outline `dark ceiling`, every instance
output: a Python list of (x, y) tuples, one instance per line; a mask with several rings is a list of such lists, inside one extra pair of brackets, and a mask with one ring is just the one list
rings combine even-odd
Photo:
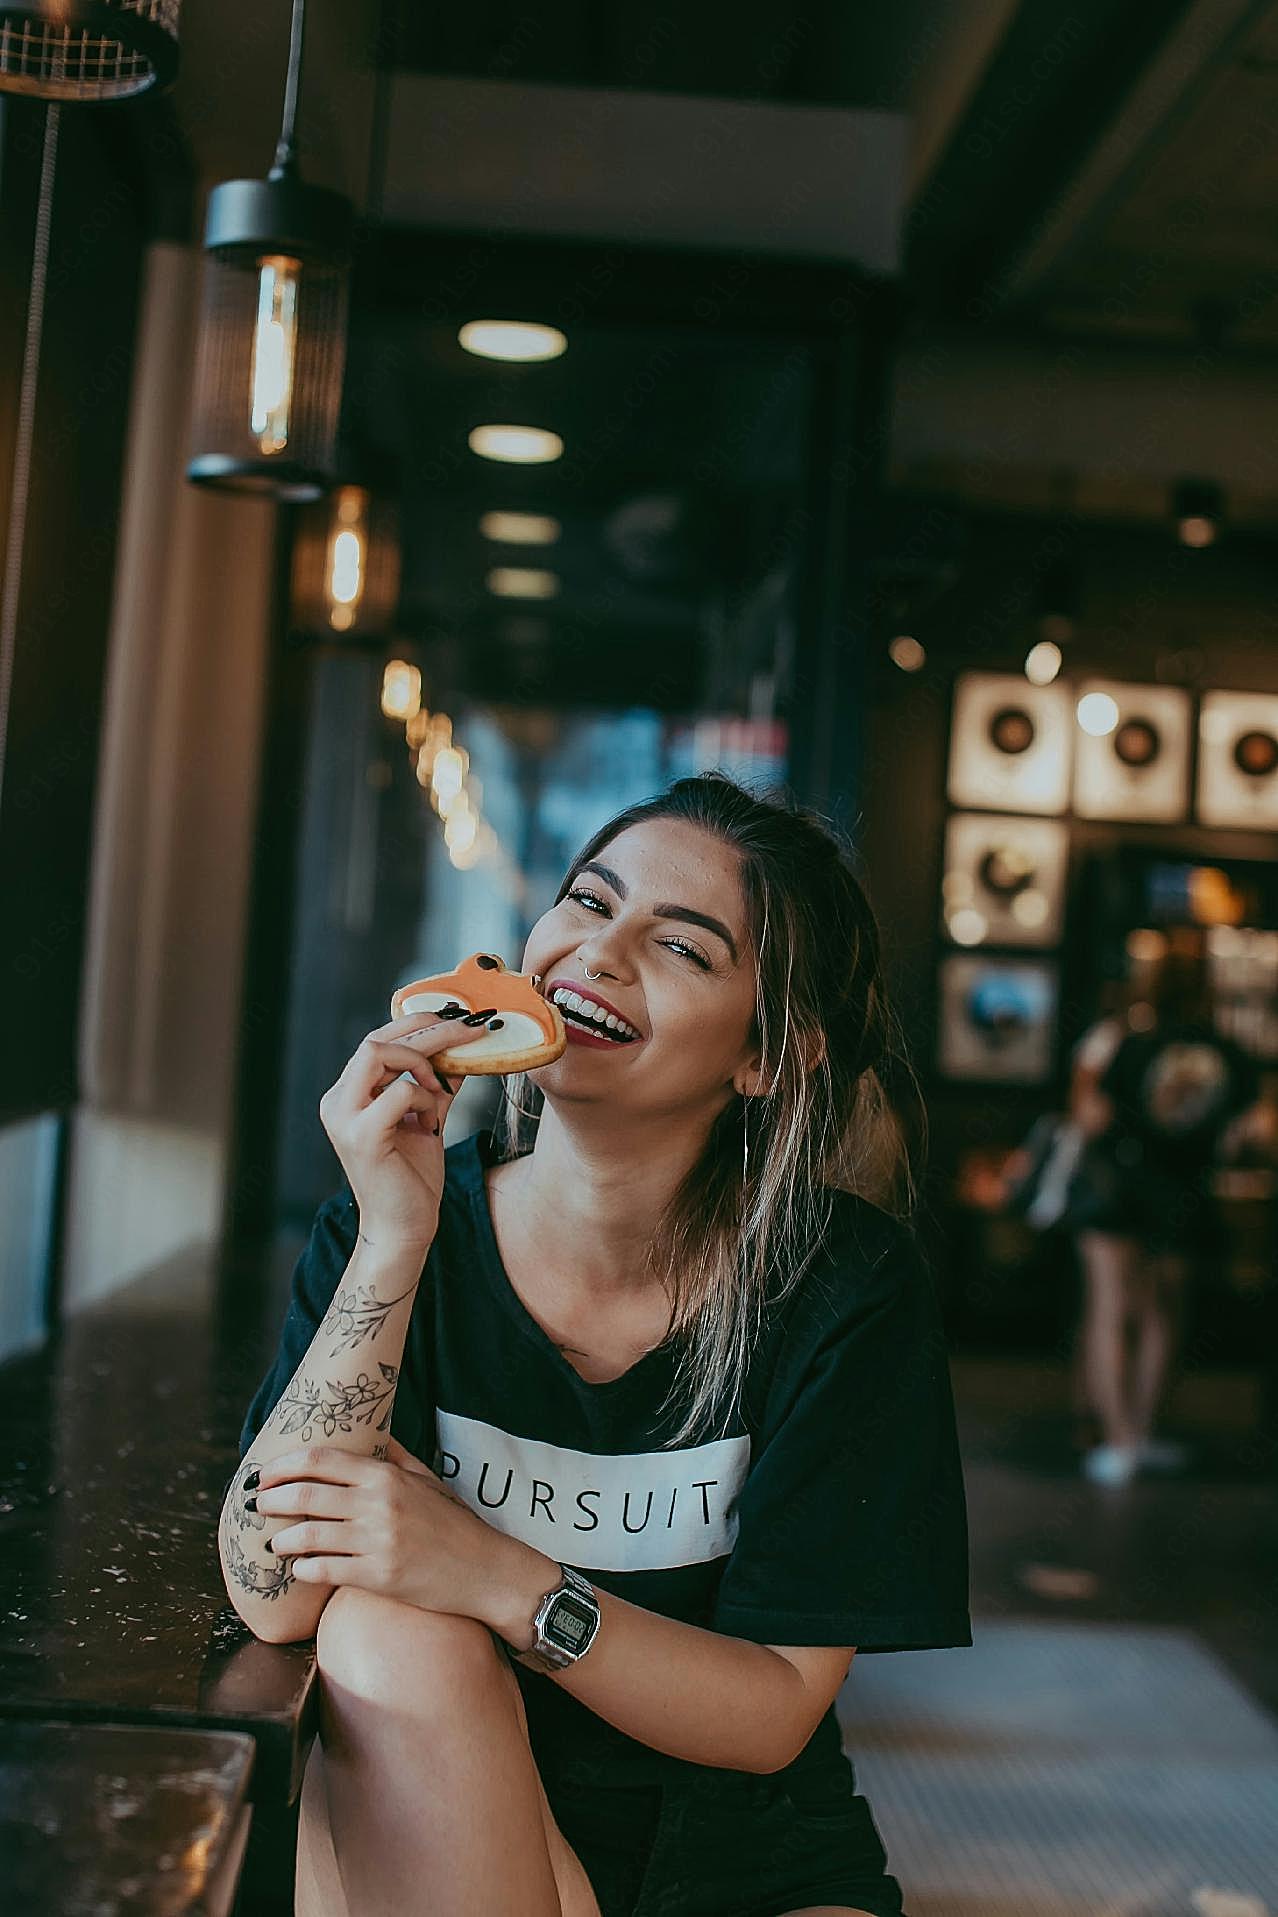
[(559, 0), (532, 13), (521, 0), (499, 0), (480, 9), (423, 8), (412, 0), (390, 0), (382, 46), (389, 64), (406, 71), (604, 88), (630, 88), (792, 103), (901, 109), (908, 106), (914, 74), (928, 46), (937, 0), (899, 0), (892, 6), (860, 6), (837, 0), (816, 4), (778, 4), (778, 0), (704, 0), (692, 7), (648, 4), (605, 5), (604, 0)]
[[(407, 0), (351, 0), (309, 16), (302, 147), (309, 175), (364, 199), (375, 174), (374, 103), (379, 91), (431, 77), (583, 90), (583, 106), (617, 92), (739, 100), (777, 106), (900, 114), (911, 137), (902, 272), (888, 290), (900, 321), (888, 473), (904, 494), (994, 504), (1034, 511), (1066, 474), (1081, 512), (1152, 517), (1181, 459), (1250, 494), (1248, 524), (1264, 526), (1278, 509), (1270, 371), (1278, 347), (1277, 8), (1273, 0), (981, 0), (908, 0), (890, 7), (738, 1), (680, 9), (579, 0), (539, 8), (427, 9)], [(519, 243), (494, 230), (460, 236), (422, 223), (385, 235), (378, 254), (391, 264), (364, 310), (352, 355), (351, 420), (402, 476), (408, 528), (405, 611), (417, 627), (454, 626), (466, 608), (495, 644), (514, 623), (527, 662), (538, 630), (577, 635), (561, 678), (598, 670), (605, 652), (635, 669), (635, 634), (663, 632), (672, 654), (693, 655), (695, 634), (725, 596), (774, 592), (776, 567), (765, 562), (784, 500), (798, 498), (801, 371), (786, 370), (786, 353), (820, 313), (782, 292), (764, 317), (749, 301), (708, 338), (672, 319), (672, 264), (618, 232), (632, 305), (575, 326), (563, 362), (505, 371), (467, 359), (429, 301), (429, 265), (438, 250), (468, 244), (478, 257), (518, 253)], [(287, 9), (186, 0), (182, 75), (163, 113), (184, 142), (198, 186), (269, 165), (286, 51)], [(489, 606), (476, 596), (486, 555), (473, 528), (484, 504), (539, 503), (564, 518), (564, 588), (555, 613)], [(522, 404), (562, 432), (569, 452), (557, 468), (497, 470), (457, 452), (477, 415)], [(647, 530), (648, 578), (627, 572), (614, 530), (627, 517)], [(563, 233), (527, 233), (551, 281), (570, 251)], [(655, 354), (662, 377), (636, 404), (625, 396)], [(151, 173), (174, 178), (172, 145), (151, 144)], [(670, 546), (662, 559), (652, 545), (664, 512)], [(1125, 439), (1115, 446), (1115, 401), (1126, 405)], [(1211, 381), (1233, 381), (1226, 406)]]

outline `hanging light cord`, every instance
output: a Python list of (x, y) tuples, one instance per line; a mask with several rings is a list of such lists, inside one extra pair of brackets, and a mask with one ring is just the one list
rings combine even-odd
[(274, 180), (285, 177), (293, 171), (297, 153), (295, 126), (301, 64), (304, 21), (304, 0), (293, 0), (289, 53), (282, 124), (274, 162), (269, 177)]
[(33, 236), (32, 267), (16, 427), (3, 588), (0, 604), (0, 792), (3, 788), (8, 724), (16, 646), (16, 631), (29, 497), (31, 459), (49, 252), (53, 193), (60, 112), (58, 103), (49, 103), (45, 110), (40, 181)]

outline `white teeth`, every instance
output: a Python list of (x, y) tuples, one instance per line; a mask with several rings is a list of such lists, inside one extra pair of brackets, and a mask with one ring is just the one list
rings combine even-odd
[(638, 1032), (624, 1020), (586, 999), (576, 992), (567, 988), (560, 988), (551, 993), (551, 1002), (572, 1013), (581, 1020), (595, 1023), (628, 1039), (638, 1038)]

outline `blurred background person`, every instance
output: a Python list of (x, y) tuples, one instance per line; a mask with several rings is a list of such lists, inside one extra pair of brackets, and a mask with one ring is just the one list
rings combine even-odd
[[(1072, 1111), (1087, 1142), (1072, 1180), (1066, 1217), (1075, 1230), (1085, 1285), (1082, 1351), (1088, 1394), (1100, 1420), (1104, 1438), (1083, 1457), (1083, 1472), (1096, 1483), (1123, 1483), (1143, 1466), (1174, 1468), (1186, 1462), (1185, 1446), (1153, 1434), (1182, 1332), (1186, 1285), (1198, 1259), (1211, 1257), (1222, 1244), (1223, 1220), (1211, 1186), (1212, 1167), (1263, 1124), (1259, 1074), (1252, 1057), (1213, 1024), (1206, 958), (1200, 936), (1188, 933), (1169, 940), (1123, 1032), (1116, 1018), (1103, 1019), (1085, 1035), (1076, 1053)], [(1128, 1328), (1135, 1334), (1129, 1364)]]

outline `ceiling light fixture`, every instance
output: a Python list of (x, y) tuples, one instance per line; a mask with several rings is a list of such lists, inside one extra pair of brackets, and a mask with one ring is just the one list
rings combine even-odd
[(567, 337), (557, 328), (547, 325), (514, 320), (476, 320), (465, 323), (459, 330), (458, 341), (465, 350), (473, 354), (498, 360), (528, 363), (548, 360), (561, 356), (567, 349)]
[(56, 102), (93, 103), (129, 98), (171, 84), (177, 73), (179, 0), (31, 0), (27, 5), (6, 1), (0, 9), (0, 91)]
[(1175, 483), (1172, 496), (1172, 511), (1176, 524), (1179, 543), (1191, 548), (1204, 548), (1217, 540), (1223, 523), (1224, 497), (1222, 488), (1215, 481), (1185, 477)]
[(505, 597), (548, 598), (558, 594), (560, 582), (558, 576), (552, 571), (530, 568), (498, 567), (490, 569), (486, 577), (487, 589), (496, 595)]
[(294, 0), (282, 127), (268, 179), (224, 181), (210, 193), (204, 239), (205, 265), (193, 418), (193, 449), (186, 476), (195, 483), (289, 501), (311, 501), (331, 488), (345, 361), (352, 208), (340, 193), (300, 182), (295, 131), (304, 23), (304, 0)]
[(564, 449), (562, 437), (548, 429), (512, 424), (485, 424), (472, 429), (468, 435), (468, 444), (473, 452), (482, 457), (500, 461), (524, 464), (552, 461), (561, 457)]
[(562, 530), (560, 521), (551, 516), (514, 511), (493, 510), (483, 514), (480, 521), (480, 530), (483, 537), (495, 543), (529, 545), (552, 544), (560, 538)]

